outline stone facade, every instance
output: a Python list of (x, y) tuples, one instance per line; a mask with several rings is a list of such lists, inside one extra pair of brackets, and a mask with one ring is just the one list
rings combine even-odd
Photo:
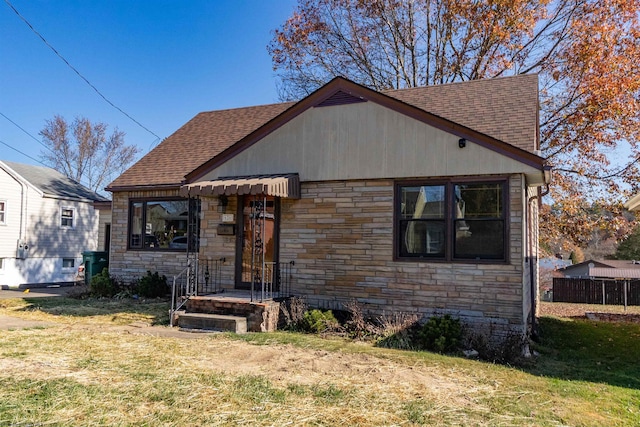
[(525, 234), (523, 218), (525, 206), (523, 176), (513, 175), (509, 181), (510, 220), (507, 262), (487, 263), (398, 261), (393, 259), (393, 212), (394, 180), (343, 181), (310, 183), (302, 183), (302, 198), (298, 200), (283, 200), (280, 236), (280, 261), (295, 260), (293, 289), (295, 294), (304, 296), (311, 305), (329, 308), (344, 308), (344, 303), (354, 299), (360, 302), (370, 314), (401, 312), (415, 313), (421, 316), (450, 313), (471, 323), (496, 325), (499, 329), (523, 330), (525, 323), (526, 293), (528, 288), (523, 255)]
[[(523, 175), (512, 175), (508, 181), (509, 193), (508, 260), (494, 263), (401, 261), (393, 259), (393, 243), (394, 181), (390, 179), (317, 182), (302, 182), (300, 200), (281, 199), (280, 242), (280, 262), (294, 261), (292, 289), (294, 295), (305, 297), (310, 305), (322, 308), (343, 309), (345, 304), (355, 299), (372, 315), (403, 312), (427, 317), (436, 314), (451, 314), (473, 324), (496, 327), (502, 330), (524, 332), (531, 309), (531, 274), (528, 254), (532, 245), (527, 240), (531, 233), (524, 224), (529, 206)], [(146, 270), (157, 271), (169, 277), (179, 273), (186, 264), (186, 254), (177, 252), (127, 251), (127, 210), (129, 197), (166, 197), (178, 194), (173, 192), (114, 193), (111, 251), (111, 274), (124, 277), (140, 277)], [(216, 231), (224, 213), (237, 214), (237, 197), (229, 197), (228, 205), (220, 207), (218, 198), (203, 198), (201, 208), (200, 257), (225, 258), (221, 274), (222, 288), (233, 289), (235, 285), (235, 270), (236, 236), (218, 236)], [(236, 227), (241, 226), (243, 219), (235, 216)]]
[(127, 250), (129, 210), (129, 199), (138, 198), (162, 198), (178, 196), (178, 190), (173, 191), (151, 191), (119, 192), (113, 193), (110, 258), (109, 271), (112, 276), (117, 277), (126, 282), (132, 282), (145, 275), (146, 271), (157, 272), (162, 275), (166, 275), (169, 280), (175, 275), (179, 274), (186, 266), (186, 253), (182, 252), (149, 251), (141, 250)]

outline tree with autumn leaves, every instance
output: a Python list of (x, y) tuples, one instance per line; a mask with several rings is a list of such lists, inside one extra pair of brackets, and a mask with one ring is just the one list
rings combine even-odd
[(339, 74), (378, 91), (537, 72), (540, 82), (540, 130), (542, 154), (555, 169), (554, 180), (543, 212), (543, 238), (548, 245), (558, 238), (577, 246), (584, 246), (595, 230), (604, 230), (617, 238), (625, 237), (633, 224), (622, 216), (622, 202), (627, 194), (623, 189), (637, 191), (640, 186), (638, 168), (640, 161), (640, 0), (300, 0), (294, 14), (275, 32), (268, 49), (279, 78), (280, 93), (283, 100), (300, 99)]

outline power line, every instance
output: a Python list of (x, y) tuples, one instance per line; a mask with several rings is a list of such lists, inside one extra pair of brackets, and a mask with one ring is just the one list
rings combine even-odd
[[(56, 170), (56, 169), (29, 155), (0, 140), (0, 144), (1, 144), (9, 148), (30, 159), (36, 162), (45, 167), (50, 168)], [(74, 181), (78, 182), (86, 187), (91, 190), (94, 191), (89, 184), (85, 181), (81, 180), (77, 180), (74, 178), (70, 177), (63, 173), (66, 176)], [(57, 171), (61, 173), (63, 172), (59, 171)]]
[(0, 144), (2, 144), (11, 149), (21, 154), (38, 163), (44, 166), (45, 166), (49, 167), (39, 160), (34, 158), (27, 154), (19, 150), (4, 142), (0, 140)]
[(100, 97), (110, 105), (119, 111), (143, 129), (154, 136), (159, 140), (161, 139), (158, 135), (146, 127), (112, 102), (104, 95), (86, 78), (62, 56), (18, 11), (10, 2), (9, 0), (4, 1), (26, 25), (72, 70), (94, 90)]
[(53, 151), (39, 140), (19, 125), (4, 114), (0, 111), (0, 115), (10, 122), (22, 131), (27, 135), (29, 136), (41, 145), (46, 149), (53, 153)]

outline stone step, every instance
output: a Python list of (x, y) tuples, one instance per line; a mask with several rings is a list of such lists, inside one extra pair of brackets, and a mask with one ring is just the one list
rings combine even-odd
[(181, 311), (175, 312), (176, 320), (176, 325), (185, 330), (200, 330), (217, 331), (234, 332), (240, 334), (247, 332), (247, 321), (246, 317), (215, 314), (200, 313), (196, 313)]

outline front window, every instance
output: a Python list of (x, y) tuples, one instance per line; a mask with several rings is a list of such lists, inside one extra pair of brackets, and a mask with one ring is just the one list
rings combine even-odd
[(504, 260), (506, 256), (506, 223), (504, 181), (494, 182), (469, 182), (459, 183), (451, 181), (447, 182), (421, 183), (405, 185), (397, 185), (396, 190), (396, 258), (426, 258), (442, 260)]
[(74, 209), (70, 208), (62, 208), (61, 211), (61, 227), (68, 228), (73, 228), (74, 224)]
[(6, 201), (4, 201), (0, 200), (0, 224), (4, 225), (5, 223), (6, 225)]
[[(143, 200), (130, 202), (130, 208), (128, 240), (130, 249), (186, 251), (188, 247), (189, 199), (165, 199), (163, 200)], [(198, 230), (192, 230), (193, 237), (198, 236)]]

